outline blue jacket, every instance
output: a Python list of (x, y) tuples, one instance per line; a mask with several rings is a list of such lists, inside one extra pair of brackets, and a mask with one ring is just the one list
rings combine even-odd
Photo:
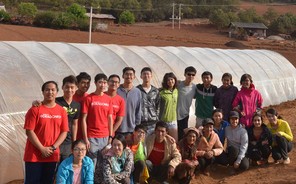
[[(73, 170), (73, 160), (74, 158), (72, 154), (71, 156), (66, 159), (59, 165), (56, 180), (56, 184), (72, 184), (73, 182), (74, 171)], [(82, 179), (81, 183), (84, 184), (93, 184), (94, 182), (94, 166), (93, 162), (89, 157), (85, 156), (83, 159), (83, 164), (81, 170), (81, 179)]]

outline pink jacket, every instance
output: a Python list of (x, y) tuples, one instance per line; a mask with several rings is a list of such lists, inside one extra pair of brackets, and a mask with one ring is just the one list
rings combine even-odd
[(257, 109), (261, 109), (262, 107), (263, 100), (261, 94), (256, 90), (254, 85), (252, 83), (249, 89), (245, 88), (242, 87), (240, 91), (237, 94), (232, 104), (233, 108), (239, 107), (238, 108), (240, 111), (245, 113), (245, 116), (242, 116), (239, 121), (247, 127), (250, 127), (252, 124), (252, 117), (254, 113)]
[(205, 137), (202, 137), (198, 145), (197, 149), (198, 151), (196, 152), (197, 156), (202, 156), (206, 153), (204, 152), (210, 151), (210, 150), (214, 152), (214, 156), (219, 156), (223, 151), (223, 146), (218, 136), (215, 132), (212, 132), (212, 134), (209, 141), (207, 141)]

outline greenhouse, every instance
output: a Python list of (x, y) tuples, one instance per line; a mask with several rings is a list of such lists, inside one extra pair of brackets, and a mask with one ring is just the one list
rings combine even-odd
[[(148, 46), (144, 47), (134, 46), (106, 45), (68, 43), (46, 42), (10, 42), (0, 42), (0, 85), (1, 99), (0, 114), (0, 160), (1, 164), (0, 169), (0, 183), (5, 183), (12, 180), (23, 178), (24, 166), (22, 161), (26, 138), (25, 132), (23, 128), (25, 114), (30, 107), (33, 100), (42, 99), (41, 86), (45, 81), (52, 80), (56, 80), (60, 86), (63, 78), (68, 75), (77, 75), (83, 71), (87, 72), (93, 77), (99, 73), (122, 75), (122, 69), (127, 66), (133, 67), (136, 71), (135, 86), (141, 82), (140, 76), (140, 72), (143, 67), (149, 66), (153, 71), (153, 85), (160, 87), (163, 76), (167, 72), (174, 72), (179, 80), (184, 80), (184, 69), (188, 66), (194, 66), (197, 70), (197, 75), (194, 83), (201, 83), (201, 73), (205, 71), (210, 71), (213, 75), (213, 85), (222, 86), (221, 77), (223, 73), (228, 72), (232, 74), (234, 85), (240, 88), (239, 81), (242, 74), (247, 73), (252, 76), (255, 86), (262, 94), (264, 101), (264, 106), (273, 105), (290, 100), (296, 99), (296, 71), (293, 65), (285, 58), (281, 55), (275, 52), (267, 50), (230, 50), (188, 47), (156, 47)], [(94, 91), (93, 80), (89, 92)], [(60, 90), (59, 95), (63, 95)]]

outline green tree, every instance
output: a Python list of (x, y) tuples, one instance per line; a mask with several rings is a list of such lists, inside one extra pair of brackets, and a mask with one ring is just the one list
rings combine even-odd
[(276, 19), (277, 19), (279, 15), (278, 14), (273, 8), (268, 8), (268, 9), (263, 15), (264, 20), (265, 20), (268, 25)]
[(49, 28), (53, 27), (52, 24), (53, 22), (57, 17), (56, 13), (52, 11), (47, 11), (43, 12), (38, 12), (34, 19), (34, 20), (33, 24), (40, 27), (45, 27)]
[(135, 17), (133, 13), (127, 10), (123, 11), (120, 15), (119, 19), (119, 23), (124, 24), (131, 24), (135, 23)]
[(256, 22), (258, 23), (263, 22), (263, 18), (261, 16), (257, 15), (256, 11), (254, 7), (251, 8), (244, 11), (239, 11), (238, 16), (239, 17), (241, 22), (245, 22), (249, 23)]
[(20, 3), (18, 6), (18, 13), (24, 21), (32, 21), (34, 17), (35, 17), (38, 10), (37, 9), (37, 8), (34, 3)]
[(73, 3), (72, 5), (68, 7), (67, 12), (74, 15), (76, 18), (86, 18), (86, 12), (85, 8), (76, 3)]
[(290, 13), (285, 13), (287, 14), (281, 15), (275, 20), (271, 23), (270, 28), (273, 31), (278, 33), (282, 33), (289, 34), (296, 30), (296, 16)]
[(9, 22), (11, 19), (10, 15), (6, 12), (4, 10), (0, 10), (0, 22)]
[(217, 26), (218, 30), (219, 29), (223, 28), (229, 25), (230, 21), (228, 16), (227, 13), (226, 13), (221, 9), (216, 9), (218, 10), (214, 10), (212, 14), (211, 14), (209, 19), (213, 24)]

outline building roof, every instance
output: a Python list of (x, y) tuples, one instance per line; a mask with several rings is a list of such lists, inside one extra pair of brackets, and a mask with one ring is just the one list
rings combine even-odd
[(236, 22), (231, 22), (229, 26), (229, 27), (231, 26), (243, 28), (247, 28), (262, 29), (269, 29), (262, 23), (252, 23)]
[[(98, 19), (110, 19), (115, 20), (116, 19), (113, 15), (109, 14), (92, 14), (92, 17)], [(90, 13), (86, 13), (86, 16), (90, 17)]]

